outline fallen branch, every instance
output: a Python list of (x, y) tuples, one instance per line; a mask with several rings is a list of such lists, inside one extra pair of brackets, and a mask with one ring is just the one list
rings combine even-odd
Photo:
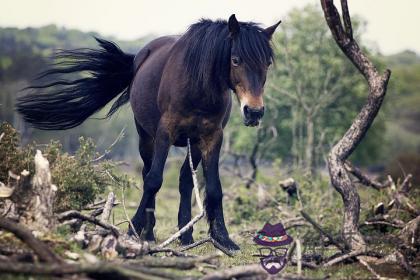
[(374, 275), (376, 279), (382, 279), (382, 277), (371, 267), (363, 257), (357, 257), (357, 260), (364, 266)]
[(327, 237), (329, 241), (333, 244), (343, 252), (347, 251), (346, 250), (344, 246), (333, 238), (334, 237), (325, 230), (310, 217), (304, 210), (300, 211), (302, 215), (311, 225), (323, 235)]
[(129, 262), (130, 265), (141, 266), (152, 268), (172, 268), (176, 269), (187, 270), (195, 268), (198, 263), (207, 263), (212, 260), (220, 256), (220, 254), (212, 254), (210, 255), (192, 258), (177, 257), (167, 258), (144, 258), (140, 260), (132, 261)]
[(61, 259), (50, 250), (50, 248), (41, 241), (34, 237), (30, 230), (29, 230), (23, 226), (8, 219), (0, 216), (0, 228), (4, 230), (12, 233), (19, 239), (30, 247), (36, 254), (40, 259), (42, 261), (50, 263), (61, 263)]
[(328, 267), (344, 261), (350, 258), (351, 258), (362, 255), (368, 253), (364, 250), (359, 250), (357, 251), (353, 251), (349, 253), (342, 255), (332, 259), (322, 265), (325, 267)]
[(101, 221), (93, 217), (84, 215), (78, 211), (74, 210), (70, 210), (65, 212), (64, 212), (57, 215), (58, 220), (61, 222), (71, 219), (79, 219), (85, 221), (87, 221), (98, 226), (100, 226), (105, 229), (110, 230), (114, 235), (118, 237), (120, 233), (118, 228), (110, 224)]
[(214, 246), (215, 247), (225, 254), (230, 257), (233, 257), (234, 254), (219, 243), (215, 240), (216, 239), (211, 238), (211, 241)]
[(56, 276), (79, 274), (87, 274), (90, 278), (97, 279), (142, 279), (168, 279), (157, 276), (149, 270), (141, 267), (131, 268), (117, 264), (104, 263), (92, 264), (47, 264), (49, 265), (41, 264), (21, 263), (15, 262), (0, 262), (0, 272), (3, 273), (31, 275)]
[(236, 267), (223, 270), (216, 271), (208, 274), (203, 277), (202, 280), (213, 280), (230, 279), (234, 279), (242, 277), (253, 278), (251, 277), (263, 276), (267, 277), (268, 273), (263, 269), (261, 265), (253, 264), (255, 265), (238, 266)]
[(184, 233), (188, 231), (189, 229), (193, 227), (193, 225), (203, 218), (205, 214), (202, 202), (200, 196), (196, 171), (193, 166), (191, 151), (190, 141), (188, 138), (188, 151), (189, 161), (193, 182), (193, 188), (195, 195), (196, 203), (200, 211), (200, 213), (191, 220), (182, 228), (166, 240), (160, 244), (157, 248), (164, 248), (177, 239)]
[(360, 227), (367, 226), (373, 226), (377, 225), (388, 226), (396, 228), (398, 228), (402, 229), (403, 227), (404, 226), (400, 225), (386, 221), (381, 221), (377, 220), (379, 221), (365, 221), (362, 225), (361, 223)]
[(191, 244), (185, 246), (180, 249), (181, 252), (194, 248), (208, 242), (211, 242), (212, 238), (211, 237), (207, 237), (203, 239), (202, 239)]
[(354, 166), (351, 162), (347, 161), (346, 160), (345, 165), (346, 170), (356, 177), (358, 180), (359, 178), (359, 183), (363, 184), (363, 185), (372, 187), (377, 190), (378, 190), (389, 187), (390, 185), (388, 180), (386, 183), (381, 183), (376, 181), (365, 174), (358, 167)]

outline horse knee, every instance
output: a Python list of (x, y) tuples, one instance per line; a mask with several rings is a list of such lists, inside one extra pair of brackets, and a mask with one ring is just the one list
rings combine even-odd
[(149, 172), (146, 177), (144, 183), (144, 191), (147, 192), (154, 194), (156, 194), (159, 190), (160, 189), (163, 182), (163, 178), (161, 174), (157, 174), (155, 173)]
[(216, 189), (212, 190), (207, 190), (206, 194), (206, 198), (207, 204), (217, 204), (222, 202), (223, 197), (223, 193), (221, 189)]

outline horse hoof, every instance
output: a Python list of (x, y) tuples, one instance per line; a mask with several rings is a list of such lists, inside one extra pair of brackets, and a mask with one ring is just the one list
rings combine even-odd
[(236, 252), (240, 250), (240, 247), (228, 237), (222, 238), (223, 239), (215, 238), (213, 236), (213, 239), (223, 247), (229, 251), (234, 252)]
[(192, 236), (184, 236), (182, 235), (179, 239), (181, 243), (182, 246), (186, 246), (194, 243), (194, 240)]

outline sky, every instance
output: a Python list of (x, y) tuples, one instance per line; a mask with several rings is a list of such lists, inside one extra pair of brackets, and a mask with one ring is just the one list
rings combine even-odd
[[(319, 0), (165, 0), (62, 0), (0, 0), (0, 27), (38, 27), (50, 24), (87, 31), (94, 31), (123, 40), (135, 39), (150, 34), (158, 35), (177, 34), (182, 33), (192, 23), (203, 17), (214, 19), (222, 18), (226, 19), (234, 12), (240, 21), (255, 21), (267, 26), (272, 24), (281, 19), (293, 8), (299, 8), (311, 3), (320, 5)], [(420, 10), (420, 0), (348, 0), (351, 15), (357, 14), (367, 21), (367, 27), (363, 38), (368, 45), (377, 48), (384, 54), (392, 54), (406, 49), (410, 49), (420, 53), (420, 18), (418, 14)]]

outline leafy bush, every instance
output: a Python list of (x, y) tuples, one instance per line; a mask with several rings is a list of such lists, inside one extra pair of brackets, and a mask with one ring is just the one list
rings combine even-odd
[(32, 149), (28, 147), (24, 149), (19, 148), (19, 135), (13, 127), (5, 122), (1, 124), (0, 129), (1, 140), (0, 141), (0, 182), (7, 183), (9, 176), (9, 171), (15, 173), (13, 174), (18, 174), (25, 169), (33, 173), (34, 169), (33, 158), (32, 159), (28, 157), (28, 151)]
[[(57, 185), (57, 191), (55, 205), (55, 211), (63, 211), (71, 209), (80, 209), (88, 204), (93, 202), (98, 195), (104, 192), (107, 186), (120, 185), (126, 178), (119, 178), (118, 173), (114, 170), (116, 166), (112, 161), (93, 161), (97, 156), (95, 145), (91, 139), (87, 139), (79, 137), (80, 146), (74, 156), (62, 151), (62, 145), (57, 141), (52, 141), (47, 145), (42, 147), (43, 155), (49, 160), (53, 184)], [(9, 123), (3, 123), (0, 128), (0, 133), (3, 137), (0, 142), (0, 181), (7, 184), (9, 171), (19, 175), (24, 169), (29, 171), (31, 175), (35, 173), (33, 161), (36, 149), (41, 149), (35, 143), (24, 147), (19, 147), (19, 134)], [(112, 174), (114, 180), (112, 180), (108, 174)]]
[(74, 156), (61, 152), (61, 146), (57, 143), (53, 143), (49, 147), (49, 151), (51, 151), (55, 158), (51, 161), (52, 180), (58, 187), (57, 195), (55, 203), (56, 210), (61, 211), (72, 209), (80, 209), (84, 206), (94, 201), (95, 197), (99, 194), (103, 193), (107, 184), (109, 183), (109, 179), (105, 177), (106, 173), (100, 171), (102, 163), (98, 165), (98, 171), (95, 167), (92, 162), (96, 155), (95, 146), (92, 140), (81, 137), (79, 139), (80, 144), (79, 148)]

